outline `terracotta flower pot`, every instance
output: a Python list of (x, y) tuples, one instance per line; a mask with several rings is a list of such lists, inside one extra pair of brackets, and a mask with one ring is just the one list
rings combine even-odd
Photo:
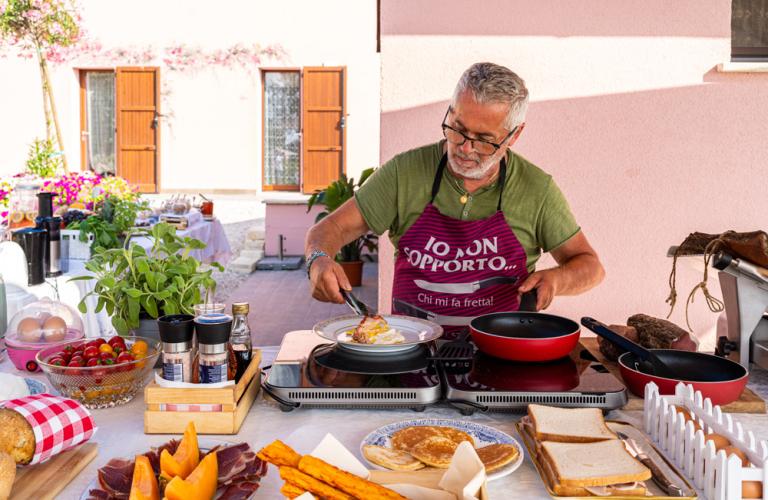
[(362, 278), (362, 271), (364, 262), (360, 260), (360, 261), (343, 262), (339, 262), (345, 273), (350, 283), (350, 285), (354, 287), (361, 286)]

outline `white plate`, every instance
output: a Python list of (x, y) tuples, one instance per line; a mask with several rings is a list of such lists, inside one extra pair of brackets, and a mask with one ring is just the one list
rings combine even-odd
[[(199, 450), (205, 452), (216, 446), (226, 446), (233, 445), (238, 443), (210, 438), (200, 437), (198, 441)], [(88, 485), (81, 495), (80, 500), (87, 500), (91, 497), (89, 493), (91, 489), (101, 489), (96, 476), (88, 484)], [(111, 457), (98, 468), (102, 467), (113, 458), (120, 458), (118, 457)], [(147, 448), (136, 452), (141, 454), (147, 452)]]
[[(367, 445), (376, 445), (391, 448), (391, 437), (394, 433), (407, 427), (418, 426), (436, 426), (451, 427), (471, 435), (474, 439), (476, 448), (480, 448), (493, 444), (512, 444), (519, 450), (518, 459), (487, 475), (487, 481), (496, 480), (511, 473), (521, 465), (524, 459), (524, 449), (519, 442), (507, 434), (491, 427), (467, 421), (444, 419), (418, 419), (399, 422), (383, 426), (373, 431), (364, 438), (360, 446), (360, 454), (365, 459), (362, 449)], [(382, 467), (365, 460), (371, 467), (382, 470), (388, 470)]]
[(323, 338), (343, 345), (348, 348), (361, 351), (392, 352), (407, 350), (418, 344), (428, 342), (439, 338), (443, 333), (442, 327), (436, 323), (413, 317), (398, 315), (382, 315), (391, 328), (398, 330), (405, 338), (404, 342), (396, 344), (363, 344), (353, 341), (347, 332), (357, 327), (362, 319), (359, 315), (352, 314), (333, 318), (319, 322), (314, 326), (313, 331)]

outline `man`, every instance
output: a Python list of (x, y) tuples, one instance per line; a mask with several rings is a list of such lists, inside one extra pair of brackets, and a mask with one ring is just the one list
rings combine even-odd
[[(307, 268), (316, 300), (343, 303), (339, 289), (351, 290), (342, 268), (332, 259), (341, 246), (369, 230), (381, 235), (386, 230), (397, 250), (393, 287), (393, 312), (425, 317), (426, 311), (450, 331), (467, 324), (472, 317), (492, 312), (519, 310), (521, 296), (535, 296), (528, 309), (545, 310), (556, 295), (573, 295), (583, 293), (601, 282), (605, 273), (599, 259), (575, 220), (566, 201), (551, 176), (510, 150), (524, 128), (529, 94), (522, 79), (507, 68), (490, 63), (476, 63), (466, 70), (458, 83), (442, 124), (445, 140), (398, 155), (377, 170), (348, 202), (310, 229), (306, 239)], [(552, 269), (533, 271), (542, 251), (551, 253), (558, 265)]]

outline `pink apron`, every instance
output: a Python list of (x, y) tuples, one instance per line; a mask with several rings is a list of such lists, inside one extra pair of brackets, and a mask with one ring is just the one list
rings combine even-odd
[(528, 276), (525, 251), (506, 221), (501, 208), (502, 194), (506, 176), (506, 161), (502, 158), (498, 181), (500, 189), (497, 211), (488, 218), (473, 221), (456, 219), (442, 215), (433, 203), (438, 192), (447, 160), (445, 153), (440, 162), (434, 179), (431, 197), (422, 214), (399, 240), (393, 287), (393, 312), (428, 319), (442, 325), (446, 330), (445, 338), (452, 338), (476, 316), (493, 312), (519, 310), (518, 288)]

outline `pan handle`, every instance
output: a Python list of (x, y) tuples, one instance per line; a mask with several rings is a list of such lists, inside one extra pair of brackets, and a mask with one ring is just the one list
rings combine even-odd
[(591, 317), (581, 317), (581, 324), (594, 332), (600, 336), (626, 350), (631, 352), (644, 361), (651, 361), (652, 356), (650, 352), (641, 346), (608, 328), (605, 324)]

